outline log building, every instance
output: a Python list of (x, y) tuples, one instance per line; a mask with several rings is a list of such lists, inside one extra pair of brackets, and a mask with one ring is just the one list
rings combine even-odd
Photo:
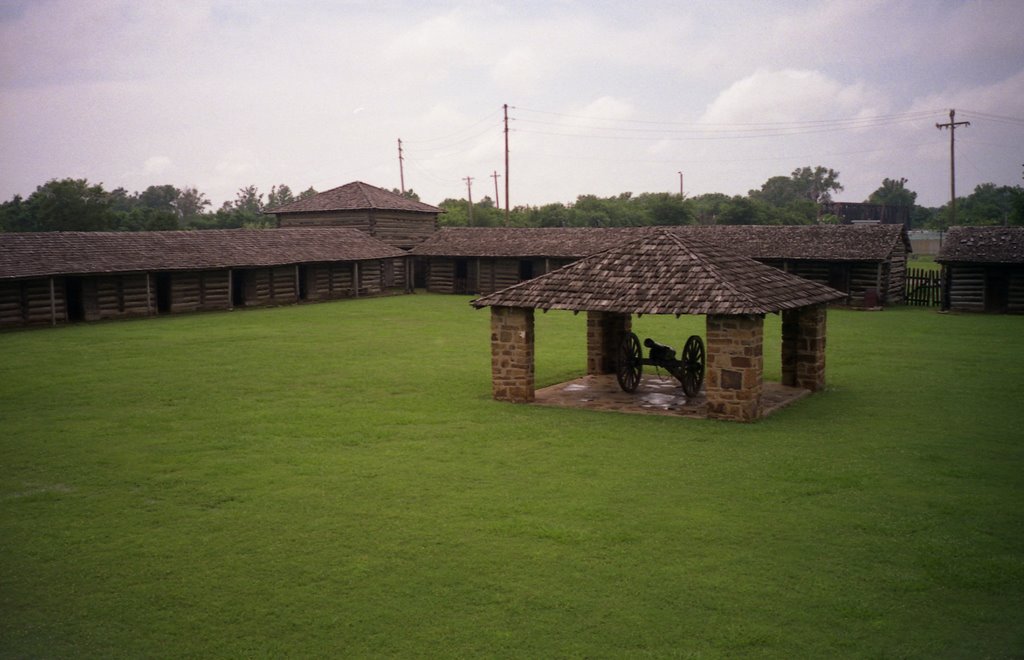
[(170, 231), (166, 232), (68, 232), (0, 233), (0, 328), (40, 325), (186, 312), (218, 310), (374, 295), (412, 290), (411, 262), (405, 252), (352, 229), (323, 228), (315, 229)]
[(358, 229), (392, 246), (408, 250), (431, 236), (439, 228), (437, 219), (441, 209), (365, 183), (357, 181), (323, 192), (311, 197), (265, 211), (276, 216), (280, 228), (340, 226)]
[(594, 253), (614, 247), (648, 232), (664, 229), (730, 250), (737, 254), (828, 286), (845, 294), (841, 304), (871, 308), (901, 302), (910, 242), (902, 225), (873, 224), (864, 225), (765, 226), (755, 225), (612, 228), (444, 228), (415, 248), (412, 253), (426, 262), (426, 289), (446, 293), (487, 294), (546, 273)]
[(942, 265), (943, 296), (942, 305), (943, 310), (999, 313), (1024, 313), (1024, 228), (992, 227), (953, 227), (946, 234), (936, 261)]

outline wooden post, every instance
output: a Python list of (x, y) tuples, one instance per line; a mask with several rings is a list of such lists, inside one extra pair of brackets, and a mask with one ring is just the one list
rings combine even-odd
[(354, 261), (352, 265), (353, 273), (353, 285), (354, 297), (359, 297), (359, 266), (358, 262)]
[(151, 293), (150, 274), (147, 270), (146, 275), (146, 290), (147, 312), (148, 317), (153, 315)]
[(295, 283), (295, 299), (296, 301), (300, 300), (300, 268), (297, 263), (294, 267)]
[(51, 318), (51, 325), (56, 327), (56, 316), (55, 293), (55, 287), (54, 278), (52, 275), (49, 279), (50, 298)]
[(481, 259), (478, 257), (476, 260), (476, 293), (479, 294), (481, 293)]

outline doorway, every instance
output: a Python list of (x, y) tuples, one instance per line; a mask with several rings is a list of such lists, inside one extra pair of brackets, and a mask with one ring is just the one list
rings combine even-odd
[(170, 313), (172, 309), (172, 277), (171, 273), (166, 272), (156, 273), (155, 281), (156, 289), (156, 308), (158, 314), (163, 314)]
[(242, 270), (233, 270), (231, 273), (231, 299), (232, 307), (241, 307), (245, 306), (246, 300), (245, 292), (246, 288), (246, 271)]
[(83, 279), (80, 277), (65, 277), (66, 314), (68, 322), (80, 322), (85, 320), (85, 311), (83, 287)]

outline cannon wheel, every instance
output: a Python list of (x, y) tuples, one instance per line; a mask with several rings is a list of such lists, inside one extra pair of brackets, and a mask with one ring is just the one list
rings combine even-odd
[(694, 335), (689, 337), (684, 346), (681, 357), (682, 367), (682, 375), (681, 382), (685, 395), (689, 398), (695, 397), (699, 392), (704, 381), (705, 369), (705, 349), (704, 344), (700, 336)]
[(619, 346), (617, 364), (617, 380), (622, 390), (629, 393), (635, 392), (641, 379), (643, 365), (641, 344), (636, 334), (630, 332), (623, 336)]

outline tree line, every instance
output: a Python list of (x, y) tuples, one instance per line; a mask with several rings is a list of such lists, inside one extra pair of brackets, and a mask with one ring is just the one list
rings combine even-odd
[[(0, 205), (0, 231), (146, 231), (180, 229), (261, 228), (274, 226), (276, 220), (264, 211), (318, 194), (312, 187), (296, 194), (285, 184), (276, 185), (265, 195), (252, 185), (238, 189), (236, 196), (214, 211), (210, 200), (194, 187), (178, 188), (167, 183), (131, 193), (121, 187), (106, 192), (101, 185), (71, 178), (48, 181), (25, 199), (18, 195)], [(624, 193), (606, 198), (586, 193), (567, 205), (559, 202), (537, 206), (519, 206), (509, 211), (509, 225), (529, 227), (593, 227), (704, 224), (758, 224), (795, 225), (837, 222), (837, 218), (824, 213), (822, 205), (832, 201), (833, 194), (843, 190), (838, 171), (822, 166), (797, 168), (788, 175), (773, 176), (746, 195), (705, 194), (689, 197), (668, 193)], [(977, 186), (971, 194), (957, 199), (956, 225), (1024, 225), (1024, 188), (985, 183)], [(911, 228), (946, 229), (950, 224), (950, 205), (930, 209), (916, 204), (917, 193), (908, 188), (906, 178), (886, 178), (864, 202), (909, 207)], [(488, 196), (470, 205), (465, 199), (446, 198), (438, 206), (445, 211), (438, 221), (445, 226), (504, 226), (506, 213)], [(410, 189), (402, 195), (418, 201), (420, 197)]]
[(274, 217), (263, 214), (265, 210), (315, 195), (317, 191), (311, 187), (295, 195), (286, 184), (272, 186), (265, 199), (255, 186), (246, 186), (237, 191), (235, 199), (224, 202), (216, 211), (208, 197), (194, 187), (178, 188), (170, 184), (149, 186), (144, 191), (131, 193), (120, 187), (107, 192), (101, 184), (90, 184), (86, 179), (68, 179), (52, 180), (40, 186), (26, 199), (18, 195), (0, 205), (0, 231), (153, 231), (182, 229), (263, 228), (275, 225)]

